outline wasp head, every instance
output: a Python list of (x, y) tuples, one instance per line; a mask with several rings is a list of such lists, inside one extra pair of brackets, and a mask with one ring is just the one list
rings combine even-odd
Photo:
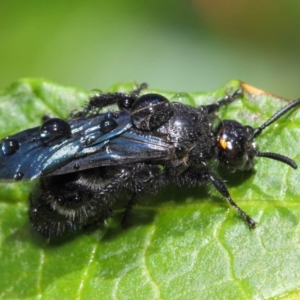
[(253, 168), (253, 161), (254, 157), (264, 157), (273, 159), (284, 163), (295, 169), (297, 168), (297, 164), (291, 159), (286, 156), (277, 153), (269, 152), (261, 152), (256, 149), (255, 138), (260, 135), (262, 131), (274, 122), (280, 117), (296, 106), (300, 104), (300, 99), (297, 99), (284, 107), (272, 116), (272, 117), (259, 127), (255, 129), (250, 126), (244, 126), (238, 122), (233, 120), (223, 120), (223, 124), (219, 132), (217, 140), (218, 142), (218, 158), (221, 163), (236, 170), (249, 170)]

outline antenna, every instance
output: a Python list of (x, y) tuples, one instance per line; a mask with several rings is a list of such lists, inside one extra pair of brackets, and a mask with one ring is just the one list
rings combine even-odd
[[(253, 139), (260, 135), (262, 131), (274, 122), (283, 115), (287, 113), (289, 111), (296, 106), (300, 104), (300, 98), (298, 99), (293, 101), (288, 104), (273, 115), (272, 117), (259, 127), (255, 129), (253, 135)], [(290, 166), (295, 169), (297, 169), (297, 165), (293, 160), (286, 156), (276, 153), (255, 151), (254, 155), (258, 157), (264, 157), (276, 160), (284, 163)]]
[(300, 98), (291, 102), (285, 106), (273, 115), (272, 117), (259, 127), (254, 130), (253, 138), (255, 138), (260, 135), (262, 131), (274, 122), (283, 115), (285, 114), (300, 103)]
[(297, 169), (297, 165), (293, 160), (286, 156), (276, 153), (269, 152), (265, 152), (255, 151), (255, 154), (253, 154), (257, 157), (263, 157), (268, 158), (282, 162), (290, 166), (295, 169)]

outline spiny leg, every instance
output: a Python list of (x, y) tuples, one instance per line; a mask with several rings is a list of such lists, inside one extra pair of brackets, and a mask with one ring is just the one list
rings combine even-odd
[(143, 83), (140, 85), (130, 93), (123, 93), (119, 92), (111, 93), (97, 93), (89, 98), (89, 100), (82, 111), (74, 112), (76, 113), (71, 114), (71, 117), (84, 117), (90, 115), (96, 114), (104, 108), (108, 106), (117, 104), (123, 108), (129, 108), (138, 97), (143, 89), (147, 88), (147, 83)]
[(94, 199), (98, 204), (98, 208), (95, 208), (97, 217), (91, 223), (87, 223), (84, 227), (85, 230), (90, 231), (96, 229), (103, 224), (103, 222), (109, 218), (113, 213), (113, 206), (115, 202), (115, 197), (119, 194), (121, 190), (123, 190), (126, 183), (132, 176), (132, 172), (127, 169), (119, 171), (101, 190), (96, 191)]
[(121, 224), (123, 228), (128, 228), (126, 227), (130, 226), (130, 218), (133, 207), (137, 202), (137, 194), (135, 191), (132, 196), (130, 198), (128, 202), (126, 203), (125, 208), (121, 222)]
[(209, 180), (220, 193), (223, 197), (225, 197), (232, 206), (236, 209), (239, 214), (247, 223), (250, 228), (254, 228), (256, 224), (256, 222), (238, 206), (231, 197), (227, 188), (223, 181), (218, 178), (212, 173), (207, 173), (207, 177)]
[(142, 90), (147, 88), (148, 86), (148, 84), (147, 83), (143, 83), (141, 84), (131, 92), (131, 95), (135, 95), (136, 97), (139, 96)]
[(133, 190), (133, 193), (129, 200), (126, 202), (124, 213), (121, 222), (122, 227), (125, 228), (130, 225), (130, 218), (132, 210), (138, 201), (138, 197), (143, 193), (151, 192), (155, 192), (159, 190), (164, 181), (165, 174), (157, 166), (153, 166), (145, 164), (139, 164), (134, 167), (132, 174), (133, 175), (132, 180), (132, 185), (131, 190)]
[(243, 93), (242, 89), (239, 89), (234, 92), (235, 93), (229, 94), (228, 94), (223, 98), (219, 100), (215, 103), (208, 105), (202, 106), (203, 109), (204, 107), (207, 111), (207, 113), (211, 113), (215, 112), (222, 106), (232, 102), (237, 99), (243, 95)]

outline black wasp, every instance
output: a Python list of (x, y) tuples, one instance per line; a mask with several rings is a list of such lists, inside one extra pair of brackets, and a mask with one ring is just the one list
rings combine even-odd
[[(73, 112), (67, 120), (56, 118), (48, 118), (41, 126), (26, 130), (8, 137), (2, 141), (0, 155), (0, 179), (10, 179), (19, 180), (40, 178), (37, 188), (31, 193), (29, 214), (32, 227), (46, 237), (57, 236), (93, 223), (100, 223), (107, 219), (112, 213), (116, 197), (127, 195), (127, 202), (122, 223), (126, 226), (131, 209), (141, 194), (153, 193), (169, 184), (195, 186), (211, 183), (219, 192), (238, 212), (251, 228), (255, 226), (255, 221), (242, 210), (232, 199), (225, 184), (216, 174), (215, 166), (216, 162), (230, 169), (243, 170), (252, 170), (254, 157), (265, 157), (280, 161), (296, 169), (296, 163), (288, 157), (275, 153), (257, 151), (254, 140), (266, 128), (287, 112), (300, 103), (300, 99), (291, 102), (276, 113), (260, 127), (254, 129), (250, 126), (244, 126), (235, 120), (221, 120), (214, 114), (220, 107), (241, 96), (242, 91), (238, 90), (213, 104), (194, 107), (175, 102), (171, 102), (162, 95), (152, 93), (142, 94), (145, 84), (130, 93), (117, 93), (97, 94), (91, 97), (82, 111)], [(113, 105), (117, 105), (118, 109), (109, 109)]]

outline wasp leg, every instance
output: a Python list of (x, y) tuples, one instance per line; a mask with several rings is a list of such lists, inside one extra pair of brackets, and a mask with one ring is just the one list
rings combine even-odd
[(127, 203), (126, 202), (125, 208), (121, 222), (122, 227), (125, 228), (129, 227), (131, 225), (130, 222), (130, 218), (133, 207), (137, 202), (137, 193), (134, 193), (130, 198)]
[(232, 102), (237, 99), (243, 95), (243, 93), (242, 89), (239, 89), (234, 92), (234, 93), (226, 95), (224, 98), (219, 100), (215, 103), (209, 105), (201, 106), (202, 110), (204, 108), (207, 112), (208, 113), (213, 113), (217, 111), (222, 106)]
[(43, 123), (48, 120), (51, 119), (51, 116), (47, 114), (44, 114), (41, 118), (42, 123)]
[(125, 228), (130, 225), (130, 217), (133, 207), (137, 204), (140, 194), (156, 193), (160, 189), (164, 183), (164, 175), (162, 171), (156, 166), (149, 165), (145, 164), (138, 164), (134, 169), (132, 173), (131, 185), (130, 189), (133, 190), (133, 193), (129, 200), (126, 202), (124, 213), (121, 222), (122, 227)]
[(143, 83), (141, 84), (131, 92), (132, 95), (136, 95), (136, 97), (139, 96), (142, 90), (147, 88), (148, 87), (147, 83)]
[(218, 178), (212, 173), (207, 173), (207, 177), (209, 180), (220, 193), (223, 197), (225, 197), (232, 206), (236, 209), (239, 214), (247, 223), (250, 228), (254, 228), (256, 224), (256, 222), (238, 206), (231, 197), (227, 188), (223, 181)]
[(129, 109), (135, 100), (136, 100), (143, 89), (147, 88), (147, 84), (144, 83), (140, 85), (130, 93), (119, 93), (121, 92), (112, 93), (96, 94), (90, 97), (88, 102), (82, 111), (78, 111), (71, 114), (70, 118), (84, 117), (97, 114), (104, 108), (108, 106), (118, 104), (120, 109)]
[(112, 209), (114, 202), (114, 195), (118, 193), (124, 186), (126, 180), (131, 177), (130, 172), (124, 172), (120, 174), (120, 172), (109, 178), (103, 174), (103, 176), (109, 179), (109, 183), (105, 183), (99, 176), (99, 172), (96, 168), (93, 172), (83, 172), (60, 175), (41, 179), (39, 184), (34, 192), (30, 196), (30, 205), (29, 214), (32, 227), (41, 234), (46, 237), (50, 237), (59, 236), (66, 232), (74, 232), (81, 228), (94, 222), (103, 223), (112, 213)]

